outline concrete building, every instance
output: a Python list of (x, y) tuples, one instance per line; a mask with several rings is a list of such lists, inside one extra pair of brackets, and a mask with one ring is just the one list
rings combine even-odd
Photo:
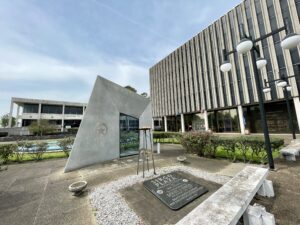
[(51, 124), (56, 125), (62, 130), (67, 127), (71, 128), (74, 127), (79, 127), (85, 111), (87, 103), (80, 103), (60, 101), (45, 100), (39, 99), (35, 99), (19, 98), (13, 97), (11, 100), (9, 127), (11, 127), (12, 121), (12, 117), (14, 114), (14, 110), (16, 107), (16, 127), (25, 127), (30, 125), (34, 121), (41, 120), (48, 120)]
[[(255, 84), (252, 62), (250, 53), (242, 55), (236, 52), (228, 56), (232, 66), (232, 70), (226, 74), (219, 70), (223, 60), (223, 49), (230, 51), (235, 49), (240, 40), (240, 34), (239, 25), (243, 24), (247, 34), (254, 39), (258, 39), (264, 35), (284, 26), (284, 21), (288, 21), (292, 28), (292, 32), (300, 33), (300, 0), (245, 0), (233, 9), (150, 68), (150, 78), (151, 94), (154, 124), (158, 125), (157, 119), (163, 119), (163, 127), (165, 131), (206, 130), (210, 129), (216, 132), (238, 132), (245, 133), (246, 129), (253, 133), (262, 133), (258, 103), (258, 91)], [(300, 87), (300, 47), (290, 50), (283, 50), (280, 45), (281, 41), (286, 35), (286, 31), (282, 31), (257, 42), (261, 54), (268, 62), (265, 68), (259, 71), (260, 82), (263, 87), (264, 78), (269, 81), (285, 76), (294, 76), (288, 79), (292, 89), (289, 95), (289, 101), (292, 106), (293, 122), (298, 132), (300, 125), (300, 103), (299, 99)], [(271, 93), (263, 94), (268, 124), (270, 133), (289, 133), (287, 110), (282, 87), (277, 87), (274, 82), (270, 83)]]
[[(65, 168), (65, 172), (81, 168), (93, 164), (126, 156), (137, 154), (140, 146), (142, 146), (142, 138), (140, 138), (139, 127), (152, 127), (151, 106), (150, 99), (144, 97), (99, 76), (98, 75), (92, 93), (87, 106), (86, 111), (79, 129), (71, 152)], [(149, 133), (147, 139), (150, 147)]]

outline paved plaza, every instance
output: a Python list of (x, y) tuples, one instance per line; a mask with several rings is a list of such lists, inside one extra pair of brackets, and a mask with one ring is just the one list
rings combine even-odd
[[(96, 165), (80, 170), (67, 173), (63, 173), (66, 159), (61, 159), (51, 160), (34, 163), (28, 163), (9, 165), (8, 170), (0, 173), (0, 211), (1, 225), (6, 225), (31, 224), (36, 225), (57, 224), (55, 225), (64, 224), (80, 225), (87, 224), (97, 224), (94, 214), (95, 212), (91, 205), (87, 191), (82, 197), (74, 197), (68, 190), (69, 184), (83, 179), (88, 181), (88, 191), (104, 183), (116, 180), (125, 176), (136, 174), (136, 160), (137, 156), (135, 156)], [(277, 168), (277, 172), (270, 172), (268, 179), (273, 180), (276, 197), (271, 199), (260, 197), (255, 197), (252, 203), (257, 202), (266, 206), (267, 210), (275, 215), (277, 224), (287, 225), (288, 224), (293, 225), (300, 224), (300, 165), (299, 160), (296, 162), (285, 162), (282, 158), (275, 161)], [(141, 185), (135, 185), (132, 190), (128, 188), (120, 191), (130, 207), (147, 223), (154, 224), (162, 224), (165, 222), (174, 223), (183, 216), (200, 202), (196, 201), (175, 213), (170, 211), (162, 204), (157, 204), (157, 199), (143, 189)], [(226, 160), (200, 158), (196, 156), (188, 156), (188, 162), (186, 166), (203, 170), (220, 175), (233, 176), (247, 165), (242, 163), (231, 163)], [(180, 165), (176, 160), (177, 155), (182, 155), (183, 151), (180, 145), (170, 145), (162, 145), (161, 155), (155, 155), (155, 160), (157, 168)], [(138, 203), (138, 200), (143, 199), (143, 194), (149, 204)], [(217, 189), (218, 185), (211, 183), (207, 183), (207, 185), (213, 189)], [(173, 215), (177, 215), (172, 219), (165, 219)], [(153, 210), (153, 204), (157, 206)], [(138, 195), (135, 200), (134, 194)]]

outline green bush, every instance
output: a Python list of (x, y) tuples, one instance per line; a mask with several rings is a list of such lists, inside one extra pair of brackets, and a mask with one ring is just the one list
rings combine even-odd
[[(189, 132), (182, 135), (180, 139), (181, 143), (187, 152), (196, 153), (200, 156), (212, 157), (216, 157), (218, 154), (235, 162), (238, 159), (247, 162), (247, 161), (256, 162), (267, 163), (267, 154), (265, 149), (264, 138), (262, 137), (240, 137), (228, 138), (213, 136), (209, 133), (203, 132)], [(273, 151), (280, 147), (284, 144), (284, 140), (279, 138), (271, 138), (271, 144)]]
[(217, 153), (218, 148), (220, 145), (220, 139), (217, 137), (212, 137), (212, 135), (209, 142), (204, 148), (204, 155), (207, 157), (215, 158)]
[(35, 147), (34, 147), (31, 155), (33, 159), (37, 160), (41, 160), (43, 158), (43, 154), (46, 152), (48, 144), (45, 142), (40, 142), (38, 143), (37, 143)]
[(33, 121), (28, 127), (29, 131), (33, 134), (38, 136), (42, 136), (46, 134), (49, 134), (55, 132), (56, 129), (54, 125), (50, 124), (48, 120), (40, 120), (36, 121)]
[(17, 145), (15, 144), (1, 144), (0, 147), (0, 157), (3, 161), (3, 163), (6, 163), (8, 161), (9, 157), (13, 155), (14, 151), (16, 151), (17, 147)]
[(200, 156), (204, 156), (205, 150), (205, 146), (211, 142), (211, 133), (209, 132), (188, 132), (183, 134), (182, 134), (179, 139), (183, 147), (190, 153), (195, 153)]
[(70, 137), (66, 138), (65, 138), (58, 141), (58, 144), (62, 150), (66, 155), (67, 156), (69, 156), (69, 152), (71, 149), (74, 142), (74, 139)]
[(21, 162), (23, 160), (24, 154), (27, 150), (27, 142), (25, 141), (17, 141), (17, 147), (14, 152), (15, 158), (17, 162)]
[(180, 138), (182, 134), (178, 132), (161, 132), (155, 131), (154, 133), (153, 131), (153, 136), (154, 142), (165, 143), (174, 143), (178, 142), (178, 141)]

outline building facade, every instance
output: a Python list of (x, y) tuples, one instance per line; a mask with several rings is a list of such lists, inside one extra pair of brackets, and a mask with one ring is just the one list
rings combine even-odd
[[(166, 131), (205, 130), (211, 129), (215, 132), (239, 132), (244, 133), (248, 130), (252, 133), (262, 132), (258, 102), (258, 91), (255, 84), (253, 68), (250, 53), (242, 55), (235, 53), (229, 55), (229, 60), (232, 65), (232, 71), (225, 73), (221, 72), (220, 67), (223, 60), (223, 49), (230, 51), (236, 47), (240, 40), (239, 24), (243, 24), (247, 33), (254, 39), (258, 39), (264, 35), (284, 26), (284, 21), (288, 21), (292, 28), (293, 32), (300, 33), (300, 0), (245, 0), (229, 12), (150, 68), (150, 88), (152, 101), (153, 119), (163, 119), (163, 127)], [(256, 43), (260, 50), (261, 54), (268, 62), (265, 68), (259, 71), (260, 81), (262, 88), (264, 79), (268, 81), (278, 79), (282, 76), (294, 76), (287, 80), (293, 89), (289, 94), (289, 101), (293, 110), (293, 122), (298, 132), (300, 125), (300, 103), (299, 99), (300, 87), (300, 46), (292, 50), (283, 50), (280, 45), (281, 41), (286, 35), (286, 31), (282, 31)], [(289, 133), (287, 110), (283, 89), (270, 82), (271, 93), (263, 94), (270, 133)]]
[(33, 121), (44, 120), (48, 120), (50, 124), (55, 125), (63, 131), (64, 128), (73, 128), (79, 127), (85, 111), (87, 103), (82, 103), (59, 101), (45, 100), (39, 99), (35, 99), (19, 98), (13, 97), (11, 100), (9, 127), (11, 127), (12, 116), (14, 115), (14, 109), (17, 108), (16, 113), (16, 127), (25, 127), (30, 125)]

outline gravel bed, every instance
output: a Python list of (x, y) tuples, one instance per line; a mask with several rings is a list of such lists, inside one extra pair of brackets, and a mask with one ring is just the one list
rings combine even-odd
[(148, 180), (153, 178), (170, 172), (177, 171), (185, 172), (197, 177), (210, 181), (221, 184), (223, 184), (230, 180), (230, 177), (219, 175), (202, 170), (189, 167), (185, 166), (174, 166), (170, 167), (166, 167), (157, 169), (157, 175), (153, 175), (153, 170), (145, 174), (145, 178), (142, 178), (142, 175), (130, 175), (114, 181), (107, 183), (103, 184), (96, 188), (91, 191), (90, 196), (91, 203), (96, 212), (95, 211), (97, 222), (102, 225), (123, 225), (140, 225), (144, 224), (141, 218), (138, 217), (134, 211), (130, 208), (126, 202), (122, 197), (119, 192), (119, 190), (143, 181)]

